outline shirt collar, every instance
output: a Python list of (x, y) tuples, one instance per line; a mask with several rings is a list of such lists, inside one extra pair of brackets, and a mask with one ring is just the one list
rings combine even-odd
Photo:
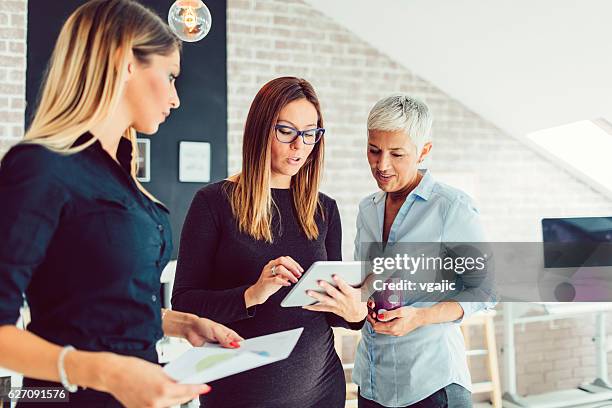
[[(128, 177), (131, 177), (131, 167), (132, 153), (133, 151), (131, 142), (126, 137), (121, 137), (118, 147), (117, 154), (117, 160), (121, 168), (127, 172)], [(107, 152), (103, 148), (99, 140), (97, 139), (87, 149), (112, 161), (114, 161)], [(72, 147), (76, 147), (88, 142), (93, 138), (96, 138), (89, 132), (87, 132), (82, 135), (73, 143)], [(154, 203), (168, 213), (170, 212), (168, 208), (162, 202), (154, 201)]]
[[(435, 180), (431, 174), (427, 169), (420, 169), (419, 172), (423, 176), (420, 182), (410, 194), (413, 194), (421, 198), (426, 201), (430, 198), (432, 192), (435, 184)], [(374, 195), (372, 199), (375, 204), (379, 204), (386, 196), (386, 193), (383, 191), (379, 191)]]
[(430, 197), (432, 192), (435, 185), (435, 181), (433, 177), (430, 172), (426, 169), (421, 169), (423, 170), (419, 170), (423, 177), (417, 186), (412, 193), (418, 196), (427, 201)]
[(121, 137), (118, 147), (117, 154), (117, 159), (121, 165), (127, 172), (131, 174), (132, 158), (132, 143), (126, 137)]
[[(126, 137), (121, 137), (119, 143), (117, 153), (117, 159), (122, 169), (131, 175), (132, 146), (132, 144)], [(86, 143), (95, 137), (90, 132), (86, 132), (78, 138), (72, 146), (75, 147)], [(100, 154), (108, 154), (103, 148), (99, 140), (97, 138), (94, 143), (88, 148)]]

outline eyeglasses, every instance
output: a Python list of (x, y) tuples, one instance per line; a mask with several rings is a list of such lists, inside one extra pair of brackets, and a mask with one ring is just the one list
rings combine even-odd
[(301, 136), (305, 145), (313, 145), (317, 143), (325, 133), (325, 128), (316, 128), (300, 131), (290, 126), (284, 125), (275, 125), (276, 135), (277, 140), (282, 143), (293, 143), (297, 138)]

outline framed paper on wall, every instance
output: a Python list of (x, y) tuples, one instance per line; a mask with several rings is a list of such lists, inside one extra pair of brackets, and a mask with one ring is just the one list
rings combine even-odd
[(181, 141), (179, 144), (179, 182), (192, 182), (201, 183), (210, 182), (211, 150), (211, 144), (207, 142), (199, 142)]
[(151, 166), (150, 161), (150, 139), (138, 138), (137, 139), (138, 156), (137, 169), (137, 179), (141, 182), (150, 182), (150, 170)]

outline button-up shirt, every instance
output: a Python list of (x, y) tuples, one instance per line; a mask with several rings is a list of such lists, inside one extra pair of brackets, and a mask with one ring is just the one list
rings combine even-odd
[[(392, 407), (412, 405), (453, 382), (471, 390), (471, 380), (467, 365), (464, 341), (459, 326), (459, 321), (423, 326), (403, 336), (398, 337), (375, 333), (369, 321), (362, 330), (362, 337), (357, 350), (353, 379), (359, 386), (361, 395), (382, 405)], [(435, 181), (429, 172), (425, 171), (419, 184), (407, 197), (400, 209), (390, 229), (387, 245), (403, 242), (429, 243), (442, 242), (485, 242), (485, 237), (478, 213), (469, 197), (461, 191)], [(355, 240), (355, 260), (362, 260), (364, 254), (360, 253), (364, 243), (382, 242), (385, 209), (386, 193), (380, 191), (362, 199), (357, 219), (357, 234)], [(464, 312), (463, 318), (483, 309), (494, 307), (493, 295), (491, 301), (472, 302), (458, 301)], [(425, 307), (432, 306), (436, 302), (403, 302), (402, 306)]]
[[(156, 361), (155, 343), (162, 337), (161, 320), (160, 275), (170, 256), (172, 247), (170, 226), (166, 207), (146, 197), (138, 188), (130, 175), (131, 142), (121, 137), (115, 162), (98, 141), (77, 154), (62, 155), (37, 144), (20, 144), (11, 149), (4, 157), (0, 169), (0, 292), (0, 324), (15, 324), (25, 297), (30, 308), (31, 318), (28, 330), (51, 342), (61, 345), (71, 344), (78, 349), (97, 351), (105, 350)], [(79, 137), (75, 145), (79, 145), (91, 139), (91, 133)]]

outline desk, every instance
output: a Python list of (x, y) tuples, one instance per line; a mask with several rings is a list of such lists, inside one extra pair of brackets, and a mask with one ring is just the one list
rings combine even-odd
[[(503, 360), (504, 386), (503, 407), (559, 408), (564, 407), (572, 407), (582, 404), (612, 400), (612, 386), (609, 382), (606, 341), (606, 312), (612, 311), (612, 303), (567, 303), (539, 302), (523, 303), (505, 302), (503, 308), (504, 332), (504, 347)], [(516, 374), (514, 325), (576, 317), (586, 313), (596, 313), (596, 320), (595, 349), (597, 357), (597, 377), (592, 383), (583, 385), (576, 390), (568, 390), (524, 397), (518, 395), (516, 387)], [(533, 316), (522, 316), (529, 311), (536, 311), (540, 313)]]

